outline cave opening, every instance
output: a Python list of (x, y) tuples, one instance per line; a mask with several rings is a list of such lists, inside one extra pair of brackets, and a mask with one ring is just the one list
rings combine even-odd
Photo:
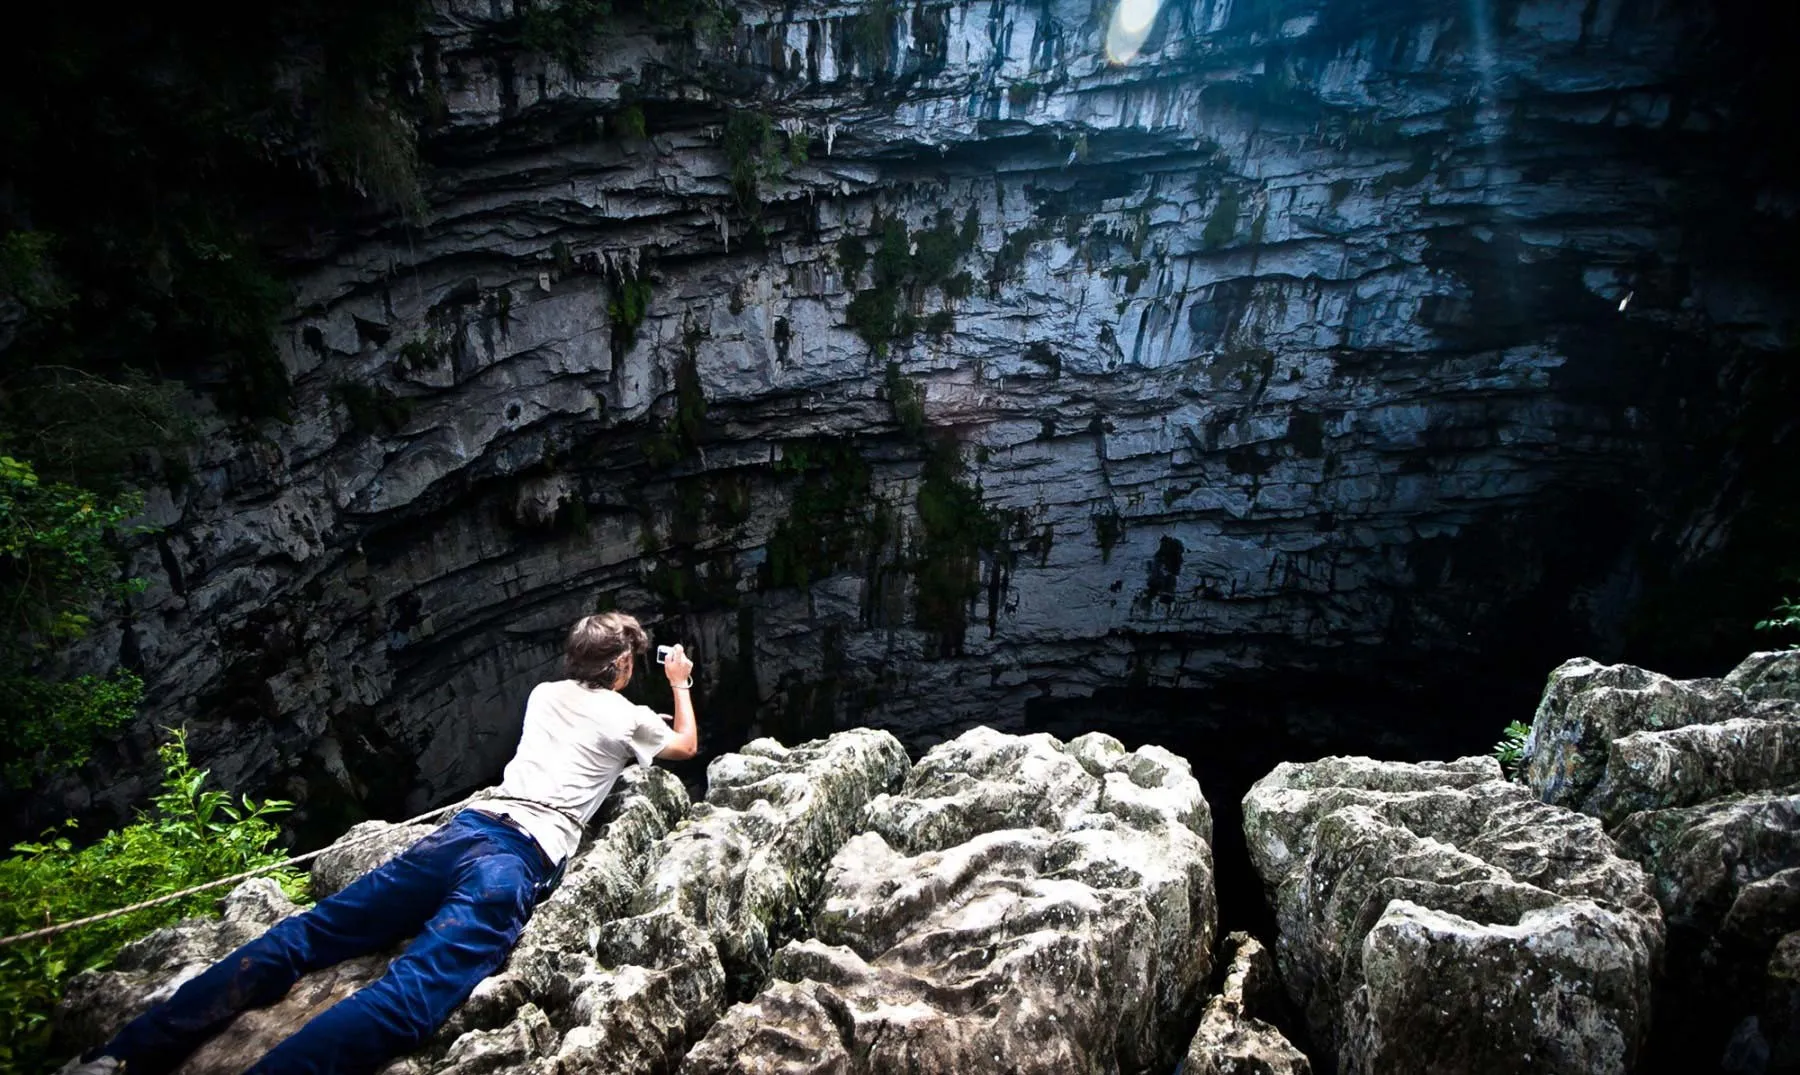
[(1282, 762), (1305, 762), (1332, 755), (1355, 754), (1407, 762), (1446, 759), (1488, 752), (1508, 720), (1529, 720), (1542, 681), (1521, 673), (1507, 677), (1456, 676), (1431, 684), (1401, 686), (1392, 681), (1338, 673), (1284, 674), (1245, 679), (1202, 688), (1124, 686), (1104, 689), (1085, 699), (1044, 699), (1028, 707), (1023, 731), (1049, 733), (1063, 740), (1096, 730), (1116, 737), (1129, 749), (1155, 743), (1188, 760), (1212, 810), (1214, 867), (1221, 935), (1243, 929), (1272, 947), (1276, 937), (1274, 914), (1251, 863), (1243, 824), (1242, 799), (1252, 785)]

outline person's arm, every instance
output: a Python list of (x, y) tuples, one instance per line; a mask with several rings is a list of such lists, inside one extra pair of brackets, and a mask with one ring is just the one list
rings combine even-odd
[(674, 697), (673, 727), (676, 737), (655, 756), (662, 760), (685, 760), (694, 757), (697, 751), (697, 731), (690, 687), (693, 665), (680, 645), (675, 645), (663, 666)]

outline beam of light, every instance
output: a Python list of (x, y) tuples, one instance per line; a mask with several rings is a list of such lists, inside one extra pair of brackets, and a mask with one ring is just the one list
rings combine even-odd
[(1124, 33), (1141, 35), (1147, 33), (1160, 7), (1160, 0), (1121, 0), (1115, 13), (1115, 23)]
[(1149, 35), (1162, 5), (1162, 0), (1119, 0), (1113, 11), (1106, 35), (1106, 52), (1109, 61), (1115, 64), (1129, 63), (1135, 57)]

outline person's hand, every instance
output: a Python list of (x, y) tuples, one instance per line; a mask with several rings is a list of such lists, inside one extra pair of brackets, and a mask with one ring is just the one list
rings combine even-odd
[(673, 646), (663, 666), (668, 681), (672, 687), (686, 686), (690, 683), (694, 665), (680, 644)]

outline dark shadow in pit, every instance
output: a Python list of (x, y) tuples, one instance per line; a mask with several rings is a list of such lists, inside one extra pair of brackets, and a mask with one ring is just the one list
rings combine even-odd
[(1118, 687), (1102, 690), (1090, 698), (1034, 702), (1027, 709), (1024, 732), (1048, 732), (1064, 740), (1094, 730), (1115, 736), (1131, 750), (1152, 742), (1188, 759), (1214, 813), (1213, 847), (1221, 933), (1244, 929), (1272, 947), (1276, 938), (1274, 916), (1250, 861), (1243, 829), (1242, 799), (1253, 783), (1284, 761), (1302, 762), (1341, 753), (1407, 761), (1449, 759), (1490, 750), (1508, 720), (1530, 720), (1540, 684), (1532, 679), (1511, 689), (1493, 689), (1490, 680), (1473, 678), (1467, 687), (1403, 691), (1345, 677), (1319, 675), (1223, 685), (1207, 689)]

